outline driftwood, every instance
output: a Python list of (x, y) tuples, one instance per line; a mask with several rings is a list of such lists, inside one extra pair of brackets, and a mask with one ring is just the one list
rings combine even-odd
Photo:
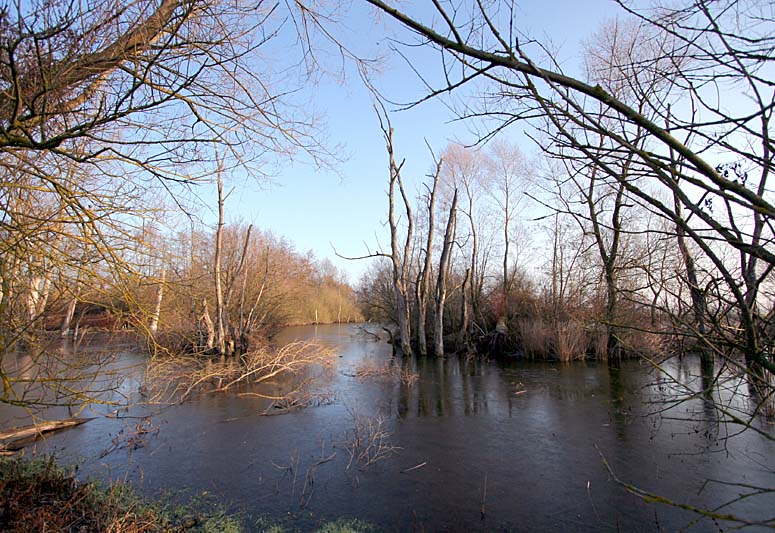
[(388, 328), (384, 327), (382, 329), (388, 333), (389, 337), (389, 344), (391, 344), (392, 350), (392, 354), (395, 358), (396, 354), (396, 345), (394, 337), (393, 331)]
[(40, 438), (45, 434), (77, 426), (89, 421), (94, 418), (71, 418), (62, 420), (52, 421), (0, 431), (0, 454), (7, 455), (11, 452), (17, 451)]
[[(357, 329), (362, 332), (370, 336), (374, 337), (375, 341), (380, 341), (382, 340), (378, 334), (370, 331), (365, 328), (365, 327), (361, 326), (357, 326)], [(392, 336), (392, 331), (391, 333), (391, 338)], [(387, 328), (382, 328), (385, 329)]]

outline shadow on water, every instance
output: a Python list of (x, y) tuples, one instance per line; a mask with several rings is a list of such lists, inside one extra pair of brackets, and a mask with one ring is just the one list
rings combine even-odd
[[(601, 459), (602, 454), (620, 479), (677, 501), (711, 507), (736, 496), (738, 488), (718, 483), (703, 488), (704, 480), (744, 481), (751, 485), (775, 486), (775, 445), (751, 431), (723, 439), (709, 398), (734, 401), (733, 385), (714, 387), (695, 360), (667, 361), (660, 369), (631, 360), (612, 365), (591, 362), (571, 364), (515, 361), (490, 361), (452, 356), (445, 358), (391, 358), (391, 347), (351, 325), (289, 328), (277, 337), (277, 343), (310, 338), (333, 347), (337, 353), (334, 368), (318, 374), (315, 387), (331, 395), (332, 401), (279, 416), (261, 416), (268, 402), (238, 392), (198, 396), (184, 404), (162, 410), (152, 418), (156, 431), (136, 446), (104, 453), (121, 431), (130, 431), (136, 419), (100, 419), (47, 440), (46, 446), (65, 460), (82, 462), (84, 474), (106, 478), (130, 478), (149, 494), (168, 489), (212, 493), (234, 511), (279, 520), (292, 515), (295, 526), (305, 530), (324, 518), (356, 517), (390, 530), (613, 530), (643, 531), (680, 529), (699, 517), (677, 509), (646, 504), (611, 481)], [(356, 430), (362, 437), (380, 416), (383, 444), (400, 448), (364, 468), (351, 461)], [(723, 511), (761, 517), (775, 509), (775, 496), (767, 494), (738, 502)], [(277, 393), (293, 385), (279, 378), (261, 390)], [(712, 521), (701, 519), (692, 526), (698, 529), (717, 529)], [(140, 417), (146, 408), (137, 407), (125, 414)], [(675, 401), (687, 391), (694, 391), (691, 400)]]

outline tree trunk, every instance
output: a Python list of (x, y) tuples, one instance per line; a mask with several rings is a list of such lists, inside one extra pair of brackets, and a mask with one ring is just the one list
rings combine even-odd
[(161, 307), (163, 298), (163, 293), (166, 276), (166, 268), (162, 268), (160, 276), (160, 281), (158, 285), (154, 310), (151, 316), (149, 327), (149, 331), (153, 334), (157, 333), (160, 316)]
[(73, 297), (68, 304), (65, 313), (61, 326), (60, 331), (60, 337), (67, 337), (70, 332), (71, 324), (75, 311), (77, 303), (77, 298)]
[(503, 295), (503, 311), (502, 311), (504, 320), (507, 320), (509, 313), (509, 294), (510, 290), (509, 283), (508, 261), (510, 248), (509, 224), (510, 218), (509, 206), (510, 198), (509, 189), (507, 187), (505, 194), (505, 200), (504, 204), (505, 208), (504, 221), (504, 238), (503, 273), (502, 287)]
[(214, 347), (215, 339), (215, 335), (214, 326), (209, 314), (208, 306), (206, 297), (204, 298), (202, 304), (202, 314), (200, 319), (204, 324), (207, 335), (207, 339), (205, 344), (206, 350), (211, 351)]
[(40, 297), (38, 304), (37, 312), (38, 316), (42, 315), (45, 311), (47, 304), (48, 299), (51, 291), (51, 278), (47, 274), (44, 279)]
[[(689, 288), (696, 331), (699, 338), (696, 346), (699, 350), (702, 363), (707, 366), (713, 364), (713, 355), (708, 346), (706, 319), (706, 314), (707, 304), (705, 292), (700, 288), (697, 273), (695, 262), (687, 243), (685, 233), (681, 225), (676, 225), (676, 239), (683, 263)], [(680, 217), (680, 203), (676, 197), (675, 202), (676, 212)]]
[(29, 322), (31, 323), (36, 320), (38, 313), (38, 307), (41, 294), (41, 286), (43, 282), (43, 278), (39, 276), (31, 276), (28, 290), (26, 306), (27, 306), (27, 313)]
[(607, 297), (605, 317), (606, 337), (606, 356), (609, 358), (614, 357), (618, 359), (621, 355), (620, 351), (621, 349), (616, 329), (617, 311), (617, 289), (614, 265), (605, 264), (605, 274)]
[(458, 344), (461, 346), (468, 346), (469, 340), (469, 324), (470, 320), (469, 311), (469, 307), (467, 299), (467, 293), (471, 283), (472, 274), (470, 268), (466, 270), (461, 290), (462, 301), (461, 306), (461, 317), (460, 328), (458, 336)]
[(221, 277), (222, 236), (224, 223), (224, 209), (223, 184), (221, 174), (221, 169), (219, 168), (217, 177), (218, 199), (218, 207), (219, 217), (216, 232), (215, 252), (214, 261), (214, 275), (216, 298), (216, 316), (215, 345), (220, 355), (226, 355), (225, 328), (225, 316), (224, 301)]
[[(408, 356), (412, 354), (410, 322), (411, 318), (406, 286), (411, 242), (413, 227), (413, 219), (409, 202), (404, 190), (400, 173), (400, 167), (395, 161), (393, 143), (393, 130), (388, 123), (387, 127), (382, 123), (383, 132), (386, 142), (386, 146), (389, 156), (390, 183), (389, 188), (389, 222), (391, 237), (391, 253), (390, 258), (392, 263), (394, 299), (396, 307), (396, 321), (398, 326), (399, 340), (403, 354)], [(396, 183), (398, 184), (407, 216), (407, 233), (402, 253), (398, 241), (398, 225), (395, 214), (395, 189)]]
[[(474, 197), (469, 182), (464, 183), (466, 189), (468, 200), (468, 210), (466, 214), (469, 220), (472, 242), (472, 248), (470, 268), (470, 277), (468, 285), (468, 297), (463, 294), (463, 315), (467, 320), (460, 326), (466, 328), (465, 333), (461, 332), (461, 336), (468, 337), (470, 325), (470, 316), (478, 316), (479, 301), (481, 286), (479, 282), (478, 275), (479, 270), (477, 264), (479, 252), (478, 241), (478, 234), (474, 217)], [(470, 309), (466, 309), (466, 304)]]
[(433, 185), (430, 191), (428, 203), (428, 224), (424, 263), (416, 287), (416, 295), (418, 304), (417, 329), (417, 342), (419, 354), (423, 356), (427, 354), (427, 336), (426, 329), (428, 300), (430, 291), (430, 277), (432, 266), (432, 257), (435, 223), (435, 205), (436, 193), (438, 186), (442, 168), (443, 160), (439, 158), (433, 180)]
[(439, 266), (438, 278), (436, 288), (436, 305), (434, 321), (434, 352), (437, 357), (444, 357), (443, 323), (443, 318), (447, 287), (447, 279), (449, 271), (451, 254), (455, 228), (458, 197), (457, 188), (454, 193), (453, 199), (449, 214)]

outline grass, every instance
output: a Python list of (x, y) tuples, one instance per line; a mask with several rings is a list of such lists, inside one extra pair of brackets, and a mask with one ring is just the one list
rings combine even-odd
[[(107, 486), (94, 482), (83, 482), (76, 479), (75, 473), (58, 466), (53, 458), (27, 460), (15, 458), (0, 458), (0, 532), (11, 531), (20, 533), (55, 532), (83, 532), (138, 533), (175, 532), (236, 533), (244, 531), (264, 531), (276, 533), (296, 531), (292, 524), (288, 527), (268, 523), (244, 524), (241, 520), (218, 509), (210, 502), (191, 498), (186, 505), (171, 506), (156, 502), (150, 503), (134, 492), (130, 486), (118, 483)], [(320, 533), (364, 533), (379, 531), (373, 525), (354, 519), (339, 519), (321, 524), (316, 531)]]

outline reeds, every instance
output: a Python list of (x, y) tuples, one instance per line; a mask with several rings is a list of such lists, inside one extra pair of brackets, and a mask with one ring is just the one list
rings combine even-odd
[(419, 374), (403, 367), (388, 362), (381, 366), (363, 365), (358, 367), (355, 372), (355, 376), (360, 380), (397, 381), (405, 385), (411, 385), (419, 378)]
[(539, 318), (534, 319), (521, 319), (518, 323), (518, 329), (525, 355), (530, 358), (547, 359), (553, 358), (563, 361), (569, 361), (577, 359), (583, 359), (586, 355), (590, 340), (582, 322), (575, 320), (568, 320), (554, 324)]

